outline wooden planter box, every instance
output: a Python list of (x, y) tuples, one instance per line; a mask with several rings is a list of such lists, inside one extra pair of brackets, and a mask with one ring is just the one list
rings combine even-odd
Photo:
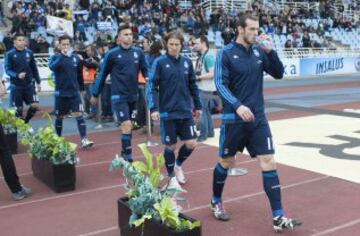
[(5, 134), (5, 137), (12, 154), (17, 154), (18, 145), (17, 138), (17, 132), (13, 133), (7, 134)]
[[(186, 230), (181, 232), (175, 231), (167, 227), (159, 222), (152, 220), (146, 220), (143, 227), (142, 226), (138, 227), (130, 227), (129, 223), (129, 219), (131, 214), (131, 211), (127, 204), (128, 198), (124, 197), (118, 200), (118, 222), (120, 229), (120, 235), (123, 236), (142, 236), (140, 235), (147, 236), (201, 236), (201, 226), (190, 230)], [(187, 219), (193, 222), (196, 220), (185, 215), (180, 213), (180, 217)]]
[(75, 190), (76, 172), (75, 165), (67, 164), (56, 165), (52, 165), (49, 161), (45, 160), (39, 160), (32, 158), (32, 165), (33, 175), (42, 182), (48, 186), (54, 191), (58, 193)]

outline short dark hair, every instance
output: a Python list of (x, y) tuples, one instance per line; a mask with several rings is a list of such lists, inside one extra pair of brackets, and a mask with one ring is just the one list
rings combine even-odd
[(63, 35), (59, 37), (58, 40), (60, 44), (61, 42), (61, 41), (65, 40), (69, 40), (71, 43), (71, 38), (67, 35)]
[(13, 38), (13, 40), (15, 40), (19, 37), (25, 37), (25, 35), (21, 33), (16, 33)]
[(239, 13), (239, 19), (236, 26), (239, 27), (239, 26), (243, 28), (244, 28), (248, 25), (246, 25), (246, 20), (248, 20), (259, 21), (259, 20), (258, 16), (254, 15), (255, 14), (245, 13), (246, 14), (241, 13), (240, 15)]
[(131, 26), (129, 24), (125, 23), (121, 23), (118, 28), (117, 34), (118, 34), (122, 31), (128, 29), (130, 29), (131, 31)]
[(181, 48), (182, 50), (184, 46), (184, 38), (182, 34), (180, 32), (176, 31), (173, 31), (169, 33), (165, 36), (165, 41), (167, 46), (168, 41), (171, 39), (176, 39), (180, 40)]
[(152, 55), (156, 56), (157, 57), (161, 55), (161, 51), (163, 47), (163, 44), (161, 39), (155, 39), (151, 45), (150, 47), (150, 51), (149, 54)]
[(205, 35), (201, 35), (199, 38), (200, 42), (205, 43), (207, 48), (209, 48), (209, 43), (208, 39)]

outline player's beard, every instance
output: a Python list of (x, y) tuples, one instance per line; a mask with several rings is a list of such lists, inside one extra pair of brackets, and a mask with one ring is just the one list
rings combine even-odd
[[(248, 38), (248, 37), (244, 37), (243, 39), (244, 39), (244, 40), (248, 45), (252, 45), (253, 43), (255, 43), (255, 40), (251, 41), (251, 38), (250, 37)], [(249, 38), (250, 38), (250, 39)]]

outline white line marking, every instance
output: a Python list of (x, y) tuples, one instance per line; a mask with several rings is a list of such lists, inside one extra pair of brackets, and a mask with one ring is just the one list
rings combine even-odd
[(360, 218), (355, 220), (354, 220), (350, 222), (343, 224), (337, 226), (315, 234), (311, 235), (312, 236), (320, 236), (335, 232), (336, 231), (349, 227), (351, 227), (352, 226), (360, 223)]
[[(331, 176), (323, 176), (315, 178), (312, 179), (299, 182), (292, 184), (287, 185), (281, 188), (284, 189), (291, 188), (310, 183), (323, 180), (328, 178)], [(260, 195), (265, 194), (265, 192), (261, 191), (263, 192), (259, 192), (251, 194), (244, 195), (237, 197), (228, 199), (223, 202), (231, 202), (243, 199), (254, 197)], [(79, 236), (86, 236), (95, 235), (99, 234), (103, 232), (114, 231), (112, 230), (118, 229), (118, 226), (117, 225), (115, 226), (100, 230), (78, 235)], [(209, 208), (209, 204), (205, 205), (200, 206), (188, 209), (181, 212), (184, 213), (199, 210), (206, 208)], [(316, 235), (311, 235), (314, 236)]]
[[(282, 187), (282, 190), (285, 189), (294, 187), (306, 184), (323, 180), (329, 178), (329, 176), (320, 176), (322, 177), (315, 178), (308, 180), (303, 181), (288, 185)], [(244, 199), (253, 197), (261, 195), (266, 193), (263, 191), (255, 193), (240, 196), (238, 197), (228, 199), (224, 201), (224, 203), (231, 202)], [(197, 207), (188, 209), (183, 211), (183, 213), (199, 210), (206, 208), (209, 208), (209, 204), (208, 204)]]
[[(91, 166), (104, 164), (111, 163), (111, 160), (107, 161), (102, 161), (90, 163), (84, 164), (80, 164), (75, 167), (77, 168), (86, 167)], [(32, 172), (26, 172), (18, 174), (19, 177), (25, 176), (32, 175)], [(200, 146), (196, 149), (203, 149), (212, 146), (204, 145), (202, 146)], [(143, 157), (143, 155), (138, 155), (133, 158), (138, 158)], [(0, 176), (0, 181), (5, 179), (4, 178), (3, 176)], [(160, 153), (154, 153), (154, 156), (156, 156)], [(87, 157), (82, 157), (85, 158)], [(81, 159), (80, 160), (81, 162)]]
[(71, 193), (49, 197), (36, 200), (19, 203), (12, 204), (0, 207), (0, 210), (14, 207), (36, 203), (43, 202), (45, 201), (58, 199), (68, 197), (80, 195), (93, 192), (99, 191), (108, 190), (125, 186), (125, 184), (121, 184), (117, 185), (114, 185), (97, 188), (83, 191), (74, 193)]
[(78, 235), (79, 236), (89, 236), (96, 235), (102, 233), (111, 231), (119, 229), (118, 226), (114, 226), (112, 227), (111, 227), (103, 229), (100, 230), (87, 233)]

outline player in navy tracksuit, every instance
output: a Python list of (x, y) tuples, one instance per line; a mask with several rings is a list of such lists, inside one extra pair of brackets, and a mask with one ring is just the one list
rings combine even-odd
[[(186, 180), (181, 165), (190, 155), (196, 146), (196, 130), (194, 121), (192, 115), (192, 100), (194, 103), (197, 117), (201, 116), (201, 105), (198, 88), (196, 84), (196, 78), (192, 62), (189, 58), (180, 55), (183, 47), (184, 40), (182, 35), (176, 32), (169, 34), (166, 38), (166, 43), (167, 53), (154, 61), (149, 76), (149, 81), (147, 91), (148, 106), (151, 112), (151, 116), (153, 120), (160, 120), (162, 142), (165, 146), (164, 154), (167, 171), (170, 178), (169, 187), (174, 188), (181, 189), (179, 184), (184, 184)], [(175, 150), (178, 137), (185, 142), (180, 149), (176, 161), (174, 150)]]
[(14, 36), (14, 48), (7, 52), (5, 56), (5, 70), (6, 74), (10, 77), (10, 83), (12, 87), (11, 95), (13, 100), (13, 104), (16, 108), (16, 116), (22, 118), (23, 116), (23, 103), (30, 106), (24, 119), (27, 124), (34, 115), (38, 109), (39, 111), (39, 102), (38, 98), (33, 81), (35, 79), (37, 86), (38, 91), (41, 91), (40, 79), (34, 56), (31, 50), (25, 48), (25, 39), (24, 35), (18, 34)]
[(215, 82), (217, 90), (224, 102), (224, 110), (222, 116), (222, 123), (220, 135), (220, 160), (214, 169), (213, 180), (213, 196), (211, 202), (212, 209), (215, 217), (220, 220), (226, 221), (230, 218), (228, 213), (224, 210), (221, 197), (227, 174), (228, 168), (233, 164), (235, 155), (237, 151), (242, 151), (246, 147), (251, 157), (258, 157), (259, 162), (262, 169), (263, 185), (272, 209), (273, 219), (273, 226), (276, 231), (280, 231), (285, 228), (292, 228), (301, 224), (301, 223), (295, 220), (285, 217), (281, 201), (280, 185), (275, 162), (273, 155), (274, 149), (271, 132), (264, 110), (263, 85), (263, 72), (265, 71), (276, 79), (283, 78), (284, 68), (276, 52), (271, 49), (271, 40), (266, 36), (262, 37), (264, 40), (256, 44), (259, 27), (259, 23), (258, 18), (250, 15), (241, 16), (237, 27), (238, 33), (236, 41), (231, 43), (218, 53), (215, 68)]
[(146, 79), (148, 71), (148, 68), (144, 54), (141, 49), (133, 47), (133, 37), (131, 28), (128, 24), (119, 25), (117, 42), (120, 44), (106, 53), (102, 64), (101, 69), (92, 91), (93, 95), (90, 103), (97, 104), (97, 98), (102, 90), (107, 76), (110, 75), (112, 85), (111, 88), (111, 96), (113, 112), (116, 114), (117, 120), (121, 124), (120, 128), (122, 132), (121, 138), (122, 146), (121, 156), (130, 162), (132, 162), (132, 150), (131, 146), (132, 132), (132, 124), (131, 120), (135, 120), (137, 111), (136, 106), (138, 99), (138, 75), (140, 71)]
[(61, 137), (63, 124), (63, 117), (70, 112), (76, 117), (78, 129), (80, 134), (82, 148), (87, 148), (95, 144), (87, 139), (86, 124), (83, 115), (83, 110), (84, 112), (82, 101), (80, 95), (80, 91), (84, 91), (84, 87), (82, 75), (82, 65), (79, 57), (75, 54), (70, 52), (71, 40), (68, 36), (61, 36), (59, 39), (59, 46), (60, 52), (50, 58), (49, 67), (54, 73), (55, 81), (55, 113), (56, 117), (55, 126), (57, 134)]

